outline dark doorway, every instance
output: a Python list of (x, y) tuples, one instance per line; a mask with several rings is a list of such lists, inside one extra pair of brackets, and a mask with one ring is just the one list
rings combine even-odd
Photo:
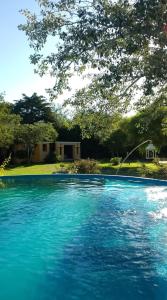
[(70, 145), (65, 145), (64, 148), (64, 159), (67, 160), (72, 160), (73, 158), (73, 147)]
[(56, 148), (55, 147), (55, 143), (50, 143), (50, 152), (55, 152)]

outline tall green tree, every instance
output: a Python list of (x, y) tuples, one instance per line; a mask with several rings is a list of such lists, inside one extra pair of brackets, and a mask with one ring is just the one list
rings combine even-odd
[[(150, 107), (137, 114), (132, 117), (124, 117), (119, 123), (118, 129), (115, 130), (107, 141), (106, 145), (109, 146), (110, 144), (111, 152), (113, 148), (113, 150), (118, 152), (126, 153), (127, 152), (146, 140), (151, 139), (153, 143), (160, 151), (162, 147), (167, 146), (167, 139), (165, 135), (167, 134), (167, 107), (158, 107), (154, 111), (152, 105)], [(145, 146), (142, 147), (144, 148), (140, 148), (141, 152), (145, 152)]]
[[(49, 0), (37, 0), (41, 12), (37, 15), (25, 9), (23, 13), (26, 17), (26, 23), (18, 27), (24, 31), (28, 38), (31, 46), (35, 51), (31, 58), (31, 62), (36, 65), (37, 69), (41, 75), (49, 71), (56, 79), (55, 85), (52, 92), (56, 94), (61, 93), (64, 89), (69, 87), (69, 79), (75, 73), (82, 75), (84, 71), (93, 73), (90, 83), (83, 91), (87, 100), (81, 104), (84, 106), (94, 99), (98, 108), (103, 105), (108, 109), (115, 103), (115, 107), (126, 107), (128, 101), (138, 93), (148, 95), (158, 92), (163, 87), (167, 85), (167, 34), (166, 30), (167, 16), (167, 4), (166, 0), (118, 0), (114, 1), (106, 0), (59, 0), (55, 1)], [(49, 55), (44, 56), (42, 50), (50, 37), (54, 40), (55, 46)], [(73, 103), (74, 105), (78, 100), (78, 96)]]
[(13, 113), (20, 115), (23, 124), (32, 124), (40, 121), (53, 123), (56, 121), (56, 114), (55, 114), (53, 105), (49, 102), (47, 101), (45, 97), (41, 96), (39, 96), (35, 93), (30, 96), (30, 97), (24, 94), (22, 99), (15, 101), (14, 105), (13, 106)]
[(20, 120), (21, 120), (20, 116), (17, 115), (12, 113), (11, 110), (11, 104), (6, 102), (5, 101), (3, 96), (0, 101), (0, 146), (1, 150), (3, 149), (7, 149), (14, 143), (15, 135), (17, 129), (20, 124)]
[(56, 139), (58, 135), (52, 124), (39, 122), (40, 123), (28, 124), (24, 124), (19, 127), (17, 131), (17, 139), (16, 137), (17, 142), (22, 143), (26, 145), (27, 153), (27, 158), (30, 163), (31, 161), (33, 152), (37, 143), (46, 141), (47, 142), (54, 142)]

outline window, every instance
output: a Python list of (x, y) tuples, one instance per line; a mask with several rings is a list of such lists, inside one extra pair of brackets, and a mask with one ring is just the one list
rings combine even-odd
[(47, 144), (43, 144), (43, 152), (47, 152)]

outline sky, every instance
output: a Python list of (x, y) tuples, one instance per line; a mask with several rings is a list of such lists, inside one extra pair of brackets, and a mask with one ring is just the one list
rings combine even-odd
[[(47, 75), (41, 78), (39, 75), (34, 73), (34, 65), (30, 64), (29, 56), (33, 53), (33, 49), (29, 48), (29, 43), (26, 36), (24, 32), (18, 30), (18, 24), (25, 24), (25, 18), (19, 11), (26, 8), (33, 12), (38, 11), (38, 3), (34, 0), (1, 0), (0, 19), (0, 93), (5, 92), (5, 100), (11, 102), (15, 100), (21, 99), (23, 93), (30, 96), (35, 92), (40, 95), (48, 96), (45, 90), (54, 86), (54, 79)], [(81, 88), (90, 82), (87, 80), (83, 80), (76, 76), (74, 76), (70, 82), (72, 92), (66, 92), (57, 99), (55, 104), (62, 104), (64, 99), (66, 98), (77, 89)], [(49, 47), (53, 47), (53, 43), (47, 46), (47, 52), (50, 50)]]
[[(29, 44), (24, 32), (17, 29), (18, 25), (25, 23), (25, 19), (19, 11), (23, 9), (27, 8), (34, 12), (38, 10), (38, 6), (35, 0), (1, 0), (0, 21), (0, 88), (0, 92), (6, 92), (5, 100), (10, 101), (16, 100), (21, 98), (23, 93), (27, 94), (29, 97), (33, 92), (37, 92), (38, 94), (46, 96), (45, 89), (52, 87), (54, 84), (54, 78), (52, 78), (48, 75), (42, 78), (37, 74), (34, 73), (34, 66), (30, 64), (29, 56), (33, 53), (33, 49), (29, 48)], [(71, 84), (73, 89), (76, 86), (80, 87), (82, 84), (78, 78), (74, 78)], [(62, 95), (59, 99), (60, 104), (67, 95), (66, 95)]]

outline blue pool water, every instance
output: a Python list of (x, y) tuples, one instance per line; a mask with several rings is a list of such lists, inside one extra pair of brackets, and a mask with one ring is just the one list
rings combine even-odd
[(167, 300), (167, 186), (145, 183), (114, 179), (74, 179), (60, 180), (52, 178), (12, 179), (5, 180), (5, 188), (0, 188), (0, 300), (118, 300)]

